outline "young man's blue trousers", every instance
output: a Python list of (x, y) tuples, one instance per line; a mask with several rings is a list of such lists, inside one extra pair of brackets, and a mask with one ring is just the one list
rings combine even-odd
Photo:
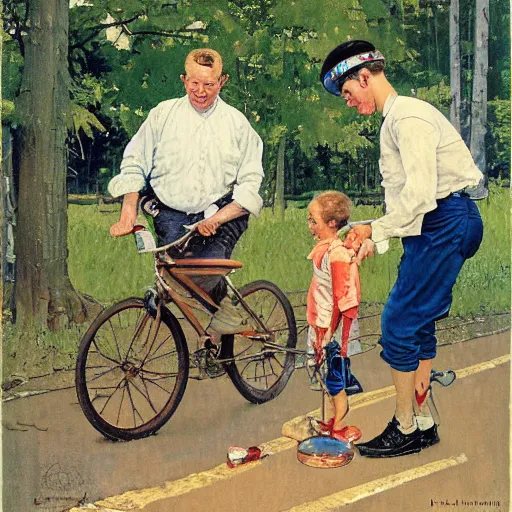
[(465, 195), (452, 194), (447, 198), (438, 201), (438, 207), (424, 216), (421, 235), (402, 238), (404, 252), (399, 266), (398, 277), (385, 305), (381, 318), (382, 336), (380, 342), (382, 346), (381, 357), (394, 369), (405, 372), (414, 371), (418, 368), (419, 361), (435, 358), (436, 351), (435, 321), (447, 316), (452, 302), (452, 290), (464, 262), (475, 254), (479, 247), (483, 236), (483, 224), (476, 204)]

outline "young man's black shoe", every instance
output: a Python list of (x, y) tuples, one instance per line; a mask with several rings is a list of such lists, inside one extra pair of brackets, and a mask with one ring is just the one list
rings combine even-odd
[(382, 434), (365, 443), (360, 443), (355, 445), (358, 449), (360, 455), (367, 457), (374, 458), (395, 457), (420, 452), (422, 448), (422, 433), (418, 428), (410, 434), (404, 434), (398, 429), (399, 422), (394, 416), (392, 420), (388, 425)]
[(440, 440), (437, 429), (437, 424), (436, 426), (435, 422), (433, 426), (425, 430), (420, 430), (421, 434), (421, 449), (427, 448), (439, 442)]

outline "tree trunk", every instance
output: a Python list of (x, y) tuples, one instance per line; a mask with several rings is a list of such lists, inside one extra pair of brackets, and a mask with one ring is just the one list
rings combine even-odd
[(438, 37), (438, 32), (437, 13), (438, 11), (436, 6), (434, 6), (433, 9), (434, 34), (435, 45), (436, 55), (436, 71), (440, 73), (440, 55)]
[[(426, 27), (427, 37), (427, 46), (426, 50), (427, 54), (427, 65), (428, 69), (432, 69), (431, 54), (431, 32), (432, 34), (431, 26), (430, 17), (432, 10), (427, 2), (426, 13), (426, 21), (427, 29)], [(431, 79), (429, 74), (428, 79), (428, 85), (431, 85)]]
[(66, 182), (67, 156), (66, 141), (69, 110), (68, 35), (68, 0), (28, 0), (29, 27), (26, 39), (24, 69), (18, 104), (23, 115), (20, 130), (21, 149), (19, 195), (19, 216), (17, 228), (16, 319), (22, 329), (39, 329), (49, 327), (53, 330), (67, 327), (69, 319), (83, 320), (83, 304), (69, 282), (67, 263), (67, 205)]
[(280, 220), (284, 220), (285, 204), (284, 194), (285, 170), (285, 159), (286, 137), (283, 135), (280, 140), (278, 148), (276, 174), (276, 189), (274, 203), (274, 213)]
[(297, 160), (296, 155), (296, 148), (295, 146), (292, 154), (291, 159), (292, 160), (287, 161), (290, 169), (290, 182), (291, 194), (296, 196), (297, 192), (297, 179), (296, 172), (297, 174), (296, 163)]
[(460, 119), (461, 111), (461, 74), (460, 51), (459, 8), (459, 0), (451, 0), (450, 7), (450, 21), (449, 25), (450, 39), (450, 61), (451, 65), (450, 82), (451, 96), (452, 100), (451, 104), (450, 117), (451, 123), (460, 134), (461, 128), (461, 123)]
[(470, 148), (477, 167), (484, 173), (486, 169), (485, 140), (487, 129), (487, 85), (488, 63), (489, 7), (489, 0), (477, 0), (476, 5), (475, 39), (473, 85), (471, 113), (471, 129)]
[[(0, 278), (1, 276), (0, 285), (0, 339), (3, 340), (3, 306), (4, 284), (4, 280), (3, 276), (5, 271), (4, 267), (5, 263), (4, 258), (4, 252), (5, 248), (4, 241), (4, 207), (0, 213), (0, 225), (1, 229), (0, 240), (0, 246), (2, 249), (2, 253), (0, 256)], [(3, 161), (3, 153), (2, 148), (3, 144), (0, 143), (0, 196), (3, 200), (4, 195), (3, 182), (4, 184)], [(0, 55), (2, 55), (3, 39), (3, 27), (0, 27)], [(2, 59), (0, 59), (0, 92), (2, 89)], [(0, 5), (0, 14), (3, 11), (2, 6), (4, 5)], [(2, 108), (0, 104), (0, 120), (1, 118)]]

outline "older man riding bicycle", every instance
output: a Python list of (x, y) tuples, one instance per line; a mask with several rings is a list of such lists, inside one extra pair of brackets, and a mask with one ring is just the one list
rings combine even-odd
[[(230, 258), (235, 245), (247, 227), (249, 214), (259, 215), (262, 205), (259, 189), (263, 177), (262, 160), (262, 141), (243, 114), (223, 101), (218, 94), (230, 76), (223, 73), (222, 57), (214, 50), (204, 48), (191, 51), (185, 61), (185, 74), (180, 77), (186, 91), (186, 96), (165, 101), (155, 107), (125, 149), (120, 174), (111, 180), (108, 188), (113, 197), (124, 196), (120, 220), (110, 227), (111, 236), (120, 236), (131, 233), (136, 221), (140, 191), (151, 189), (155, 196), (152, 206), (154, 225), (160, 246), (182, 237), (186, 230), (185, 225), (197, 223), (197, 229), (203, 237), (197, 237), (189, 246), (191, 256), (204, 259)], [(227, 294), (224, 283), (217, 278), (209, 278), (199, 283), (218, 304)], [(221, 321), (211, 326), (221, 334), (237, 328), (229, 325), (229, 312)]]

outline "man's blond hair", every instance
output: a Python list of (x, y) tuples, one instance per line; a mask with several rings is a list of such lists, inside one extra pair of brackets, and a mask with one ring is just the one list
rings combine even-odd
[(185, 73), (192, 63), (196, 63), (202, 66), (209, 67), (218, 72), (219, 78), (222, 74), (223, 70), (223, 64), (221, 55), (216, 51), (212, 49), (208, 48), (200, 48), (191, 51), (187, 56), (185, 62)]

